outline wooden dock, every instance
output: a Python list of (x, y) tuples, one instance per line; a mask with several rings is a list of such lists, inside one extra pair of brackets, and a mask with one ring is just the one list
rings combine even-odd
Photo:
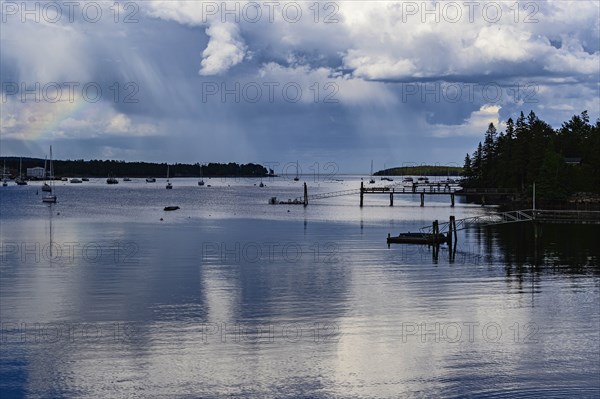
[(485, 188), (473, 189), (464, 189), (457, 184), (433, 183), (415, 183), (410, 186), (402, 185), (398, 185), (379, 187), (365, 187), (362, 181), (359, 192), (360, 196), (360, 206), (364, 206), (364, 195), (381, 194), (389, 195), (389, 205), (394, 206), (394, 195), (420, 195), (420, 207), (425, 206), (425, 195), (445, 195), (450, 197), (450, 207), (455, 207), (455, 197), (459, 196), (479, 197), (484, 205), (486, 197), (500, 197), (514, 199), (521, 193), (514, 189)]

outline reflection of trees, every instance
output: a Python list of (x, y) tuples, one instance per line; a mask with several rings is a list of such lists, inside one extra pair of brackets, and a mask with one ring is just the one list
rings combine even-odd
[[(580, 274), (600, 274), (600, 248), (597, 242), (600, 235), (600, 226), (586, 225), (546, 224), (520, 223), (512, 225), (497, 226), (491, 230), (486, 239), (492, 239), (496, 241), (499, 254), (504, 261), (507, 275), (514, 273), (519, 274), (531, 271), (542, 273), (546, 272), (555, 273)], [(486, 255), (493, 255), (493, 250), (486, 245), (485, 247)]]

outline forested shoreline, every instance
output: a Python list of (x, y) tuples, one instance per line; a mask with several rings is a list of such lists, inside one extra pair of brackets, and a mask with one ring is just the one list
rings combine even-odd
[[(262, 165), (251, 163), (245, 164), (229, 163), (187, 164), (179, 163), (169, 164), (165, 163), (131, 162), (108, 160), (53, 160), (54, 173), (55, 177), (105, 177), (109, 176), (120, 177), (157, 177), (166, 176), (168, 164), (170, 177), (197, 177), (201, 175), (208, 177), (266, 177), (271, 172)], [(1, 157), (0, 162), (1, 168), (6, 160), (7, 172), (14, 176), (18, 176), (20, 157)], [(24, 177), (26, 173), (26, 168), (44, 167), (44, 159), (34, 158), (22, 158), (22, 172)]]
[(600, 119), (592, 124), (586, 111), (574, 116), (558, 129), (553, 129), (548, 123), (538, 118), (532, 110), (526, 117), (522, 111), (515, 122), (511, 117), (506, 122), (505, 131), (498, 132), (493, 123), (489, 124), (483, 140), (472, 154), (467, 154), (464, 161), (463, 174), (465, 178), (464, 187), (515, 189), (529, 195), (535, 182), (536, 196), (543, 200), (564, 201), (582, 193), (600, 194)]

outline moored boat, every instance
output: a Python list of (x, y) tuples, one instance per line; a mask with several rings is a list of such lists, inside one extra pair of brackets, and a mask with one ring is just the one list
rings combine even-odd
[(444, 234), (413, 233), (401, 233), (397, 236), (392, 236), (388, 233), (387, 242), (388, 244), (393, 243), (421, 244), (436, 244), (448, 242), (448, 237)]

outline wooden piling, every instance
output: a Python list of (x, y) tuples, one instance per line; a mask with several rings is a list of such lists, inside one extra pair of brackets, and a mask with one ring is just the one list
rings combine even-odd
[(364, 183), (365, 182), (361, 181), (360, 194), (360, 205), (361, 209), (363, 207), (364, 189)]
[(393, 197), (393, 193), (390, 193), (390, 206), (393, 206), (393, 202), (394, 198)]
[(455, 216), (450, 216), (450, 222), (452, 226), (453, 230), (454, 241), (456, 242), (457, 240), (457, 234), (456, 221)]
[(451, 193), (451, 207), (454, 207), (455, 205), (455, 194), (453, 193)]
[(306, 182), (304, 182), (304, 206), (305, 208), (308, 204), (308, 201), (307, 186)]
[(424, 207), (424, 201), (425, 195), (422, 191), (422, 193), (420, 193), (420, 206), (423, 207)]

